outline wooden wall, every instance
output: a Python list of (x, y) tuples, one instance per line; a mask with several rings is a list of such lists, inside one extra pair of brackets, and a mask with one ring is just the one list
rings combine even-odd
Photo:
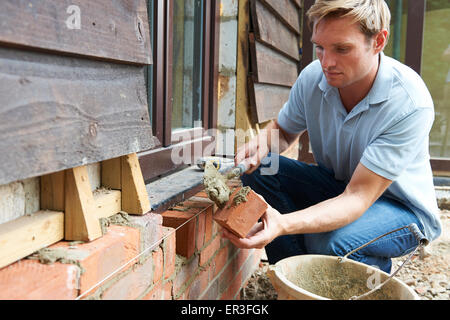
[(248, 72), (248, 94), (251, 112), (251, 118), (254, 123), (263, 123), (276, 118), (280, 109), (288, 99), (290, 89), (298, 77), (300, 57), (300, 2), (291, 0), (250, 0), (250, 32), (248, 33), (250, 66)]
[(148, 110), (145, 77), (145, 66), (152, 63), (146, 0), (77, 0), (75, 7), (72, 1), (32, 0), (25, 1), (2, 0), (0, 7), (0, 185), (19, 180), (59, 171), (149, 149), (153, 146)]

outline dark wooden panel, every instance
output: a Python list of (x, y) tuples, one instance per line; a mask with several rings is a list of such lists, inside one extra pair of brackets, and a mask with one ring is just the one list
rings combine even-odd
[(251, 12), (256, 38), (265, 44), (278, 51), (298, 61), (299, 59), (299, 40), (296, 34), (289, 29), (272, 13), (258, 0), (251, 0)]
[(265, 4), (268, 9), (272, 11), (275, 15), (293, 31), (298, 34), (300, 34), (300, 9), (290, 0), (259, 0)]
[(160, 142), (158, 144), (162, 146), (164, 141), (164, 119), (165, 97), (165, 56), (166, 52), (165, 37), (166, 32), (165, 28), (166, 24), (166, 0), (155, 0), (154, 3), (155, 9), (154, 24), (155, 32), (153, 44), (154, 46), (154, 59), (155, 63), (153, 69), (154, 73), (153, 102), (153, 124), (154, 134)]
[(272, 85), (255, 83), (250, 76), (248, 79), (248, 84), (249, 96), (252, 113), (252, 119), (254, 122), (261, 123), (277, 118), (279, 111), (287, 101), (289, 97), (290, 88)]
[(148, 115), (144, 72), (144, 66), (133, 66), (58, 56), (41, 53), (28, 52), (5, 48), (0, 49), (0, 185), (17, 180), (59, 171), (65, 169), (96, 162), (152, 148), (151, 128)]
[(311, 39), (312, 35), (312, 31), (309, 25), (306, 13), (314, 3), (314, 0), (304, 0), (303, 20), (302, 35), (302, 54), (300, 66), (300, 71), (302, 70), (309, 64), (313, 61), (313, 55), (314, 48)]
[[(218, 88), (219, 84), (219, 61), (220, 39), (220, 14), (221, 8), (220, 4), (216, 1), (214, 5), (214, 18), (213, 29), (210, 31), (213, 33), (213, 37), (211, 45), (211, 54), (213, 54), (213, 60), (211, 64), (211, 72), (210, 76), (212, 80), (211, 87), (211, 91), (209, 107), (209, 128), (217, 128), (218, 116), (218, 99), (219, 92)], [(237, 60), (237, 64), (239, 63)], [(239, 35), (238, 40), (239, 42)]]
[(301, 8), (301, 0), (290, 0), (299, 8)]
[(141, 64), (152, 64), (146, 0), (79, 0), (75, 1), (69, 0), (1, 0), (0, 5), (0, 43), (17, 46), (23, 46), (106, 59)]
[(409, 1), (408, 4), (407, 32), (406, 39), (405, 64), (410, 67), (419, 74), (421, 74), (422, 56), (423, 45), (425, 12), (426, 2), (425, 0), (417, 0), (413, 1)]
[(174, 25), (173, 18), (174, 4), (174, 0), (165, 0), (166, 4), (166, 22), (165, 46), (166, 50), (165, 53), (166, 55), (164, 77), (165, 75), (165, 92), (164, 115), (163, 140), (163, 146), (166, 147), (171, 144), (172, 124), (173, 100), (173, 75), (174, 65), (173, 56), (174, 46), (173, 42), (174, 38)]
[(274, 84), (291, 87), (295, 82), (298, 76), (298, 67), (296, 62), (285, 57), (255, 40), (254, 35), (250, 32), (249, 37), (252, 67), (252, 71), (255, 82), (261, 83)]

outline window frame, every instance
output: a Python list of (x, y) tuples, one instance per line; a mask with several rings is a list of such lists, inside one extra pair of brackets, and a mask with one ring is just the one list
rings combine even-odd
[[(214, 137), (208, 134), (208, 129), (216, 128), (217, 124), (218, 78), (220, 8), (218, 2), (204, 0), (204, 14), (202, 56), (202, 127), (194, 128), (172, 132), (172, 102), (171, 98), (172, 94), (173, 42), (173, 18), (174, 0), (153, 0), (153, 28), (154, 40), (152, 45), (153, 51), (153, 66), (149, 71), (149, 76), (153, 76), (151, 92), (149, 98), (152, 105), (152, 124), (153, 132), (156, 143), (155, 148), (138, 154), (143, 175), (146, 183), (168, 173), (187, 166), (187, 164), (175, 164), (171, 159), (171, 155), (174, 148), (183, 144), (188, 144), (194, 151), (194, 145), (199, 144), (198, 148), (204, 149), (214, 141)], [(195, 163), (199, 156), (210, 155), (214, 154), (215, 147), (209, 153), (200, 155), (196, 154), (191, 154), (191, 163)], [(190, 140), (179, 140), (185, 136), (190, 136)]]

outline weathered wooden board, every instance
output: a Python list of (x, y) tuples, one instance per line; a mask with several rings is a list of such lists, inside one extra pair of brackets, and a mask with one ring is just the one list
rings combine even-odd
[(139, 162), (137, 154), (124, 155), (121, 159), (121, 192), (122, 196), (121, 201), (121, 207), (123, 211), (132, 214), (138, 214), (142, 215), (147, 213), (151, 210), (151, 206), (145, 185), (141, 168)]
[(102, 236), (101, 226), (96, 213), (97, 210), (90, 183), (86, 166), (81, 166), (79, 167), (67, 170), (65, 174), (65, 221), (64, 236), (65, 240), (78, 240), (88, 242), (96, 239)]
[(290, 0), (299, 8), (301, 8), (302, 7), (301, 2), (301, 0)]
[(300, 35), (300, 12), (298, 7), (290, 0), (259, 0), (270, 10), (284, 23), (293, 31)]
[(300, 60), (299, 51), (299, 45), (298, 36), (287, 27), (264, 5), (258, 0), (251, 0), (251, 12), (256, 38), (257, 39), (276, 50), (298, 61)]
[(0, 43), (17, 46), (23, 46), (74, 54), (140, 64), (152, 64), (146, 0), (76, 0), (1, 0), (0, 5)]
[(22, 258), (27, 256), (40, 249), (48, 246), (63, 239), (64, 235), (64, 213), (51, 211), (39, 211), (31, 215), (24, 216), (9, 222), (0, 225), (0, 268), (8, 265)]
[(277, 118), (279, 111), (288, 100), (290, 91), (290, 88), (266, 84), (254, 83), (253, 79), (249, 76), (248, 81), (249, 98), (252, 114), (252, 118), (254, 122), (261, 123)]
[(250, 32), (249, 37), (251, 58), (252, 68), (252, 72), (255, 82), (261, 83), (274, 84), (291, 87), (295, 82), (298, 76), (298, 67), (295, 61), (284, 56), (271, 49), (255, 40), (254, 35)]
[(97, 219), (103, 218), (107, 218), (120, 212), (121, 210), (121, 191), (117, 190), (106, 190), (108, 191), (102, 190), (104, 191), (97, 191), (93, 193), (93, 196), (95, 204), (95, 215)]
[(30, 177), (42, 175), (150, 149), (154, 144), (152, 137), (147, 105), (144, 67), (110, 63), (21, 51), (0, 47), (0, 185)]

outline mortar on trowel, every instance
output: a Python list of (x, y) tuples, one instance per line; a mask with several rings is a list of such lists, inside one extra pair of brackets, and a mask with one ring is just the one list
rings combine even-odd
[(238, 187), (233, 190), (227, 185), (227, 181), (233, 179), (237, 178), (248, 169), (244, 164), (240, 164), (234, 168), (224, 176), (219, 172), (216, 164), (211, 161), (206, 161), (204, 168), (204, 175), (203, 180), (205, 191), (210, 199), (217, 205), (218, 209), (214, 215), (214, 220), (220, 225), (239, 237), (242, 238), (246, 237), (252, 227), (256, 224), (258, 220), (264, 213), (268, 206), (250, 187)]

